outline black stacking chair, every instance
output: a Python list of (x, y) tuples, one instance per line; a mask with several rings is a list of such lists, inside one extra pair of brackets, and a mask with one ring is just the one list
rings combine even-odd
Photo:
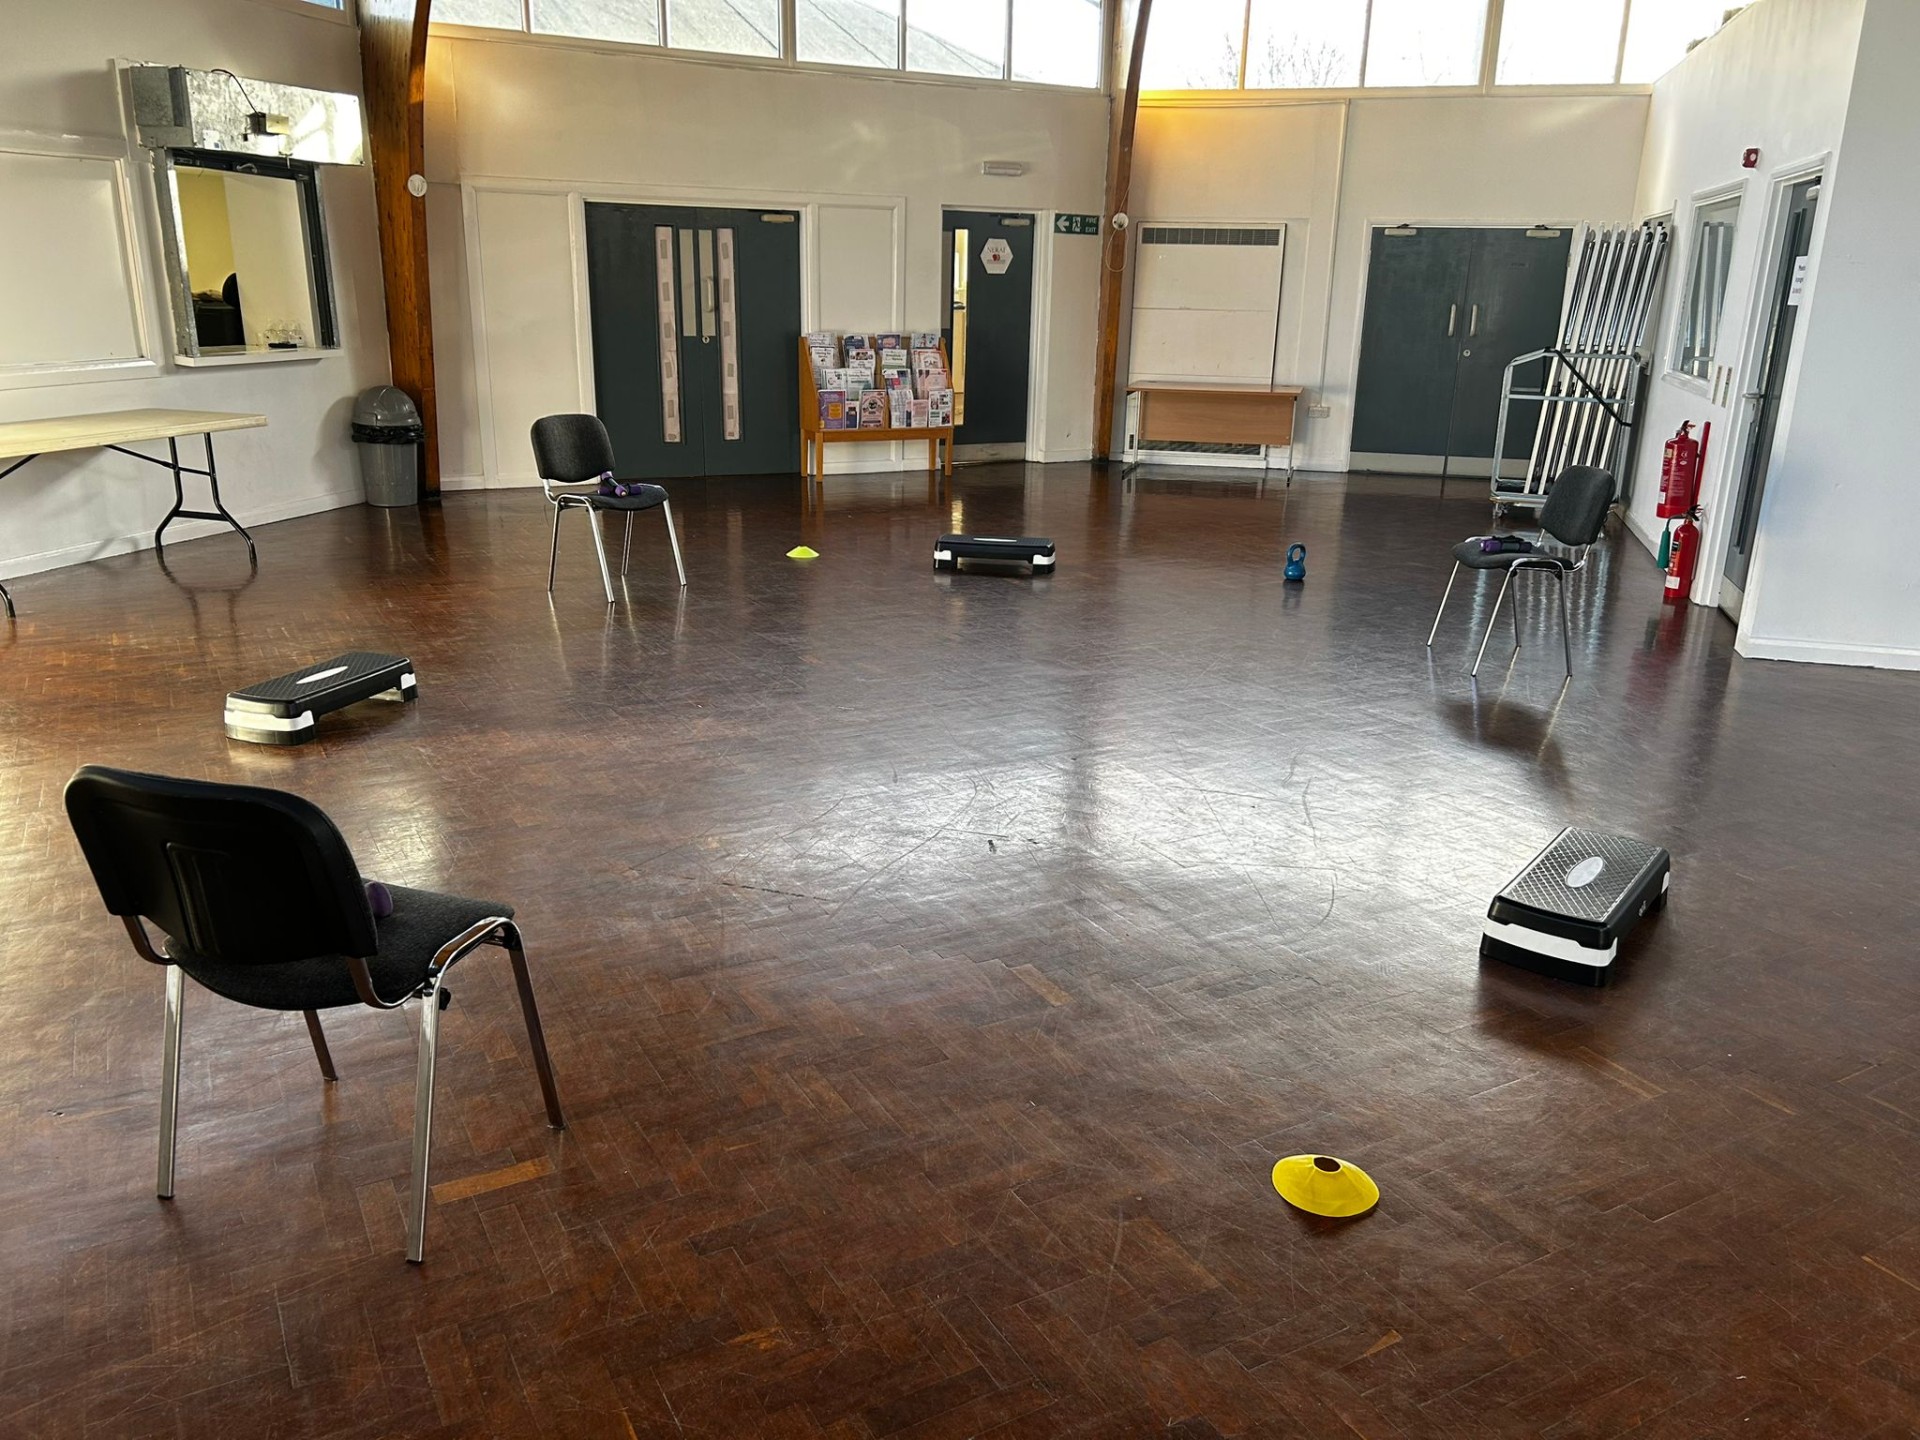
[[(1472, 537), (1453, 548), (1454, 566), (1427, 641), (1430, 649), (1461, 566), (1476, 570), (1502, 570), (1503, 580), (1470, 674), (1476, 677), (1500, 609), (1515, 573), (1552, 573), (1559, 582), (1561, 623), (1567, 675), (1572, 674), (1565, 577), (1585, 568), (1589, 550), (1602, 533), (1614, 495), (1614, 480), (1609, 472), (1596, 466), (1570, 466), (1556, 480), (1540, 512), (1540, 531), (1534, 543), (1543, 544), (1549, 536), (1572, 552), (1567, 554), (1542, 551), (1485, 553), (1480, 548), (1481, 537)], [(1520, 648), (1516, 598), (1513, 608), (1515, 652)]]
[(597, 490), (603, 478), (614, 476), (614, 451), (604, 425), (597, 416), (585, 414), (556, 414), (537, 419), (531, 427), (531, 441), (546, 497), (554, 506), (548, 589), (553, 590), (560, 518), (566, 509), (579, 508), (587, 514), (608, 604), (616, 603), (598, 516), (603, 510), (626, 513), (621, 572), (625, 576), (630, 558), (634, 515), (657, 507), (662, 512), (681, 587), (687, 583), (666, 490), (658, 485), (628, 482), (628, 496), (602, 496)]
[[(184, 780), (88, 766), (78, 771), (65, 789), (67, 812), (109, 912), (122, 918), (135, 949), (144, 959), (167, 967), (157, 1194), (173, 1196), (184, 976), (229, 1000), (263, 1009), (303, 1012), (324, 1079), (337, 1079), (317, 1012), (359, 1004), (383, 1010), (420, 1000), (420, 1035), (407, 1244), (408, 1261), (423, 1259), (438, 1017), (451, 998), (443, 979), (453, 965), (483, 943), (499, 946), (509, 954), (550, 1126), (565, 1125), (541, 1028), (522, 941), (511, 906), (394, 886), (392, 915), (375, 919), (347, 842), (324, 813), (303, 798), (268, 789)], [(146, 925), (161, 932), (158, 951)]]

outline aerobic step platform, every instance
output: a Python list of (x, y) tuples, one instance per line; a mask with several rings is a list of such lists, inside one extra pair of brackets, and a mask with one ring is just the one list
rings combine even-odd
[(286, 746), (303, 744), (312, 738), (317, 717), (376, 696), (396, 696), (405, 702), (416, 699), (417, 685), (411, 661), (407, 657), (371, 652), (350, 652), (228, 694), (223, 725), (228, 737), (253, 743)]
[(1567, 827), (1494, 897), (1485, 922), (1479, 952), (1547, 975), (1595, 986), (1606, 984), (1623, 935), (1642, 916), (1665, 908), (1670, 877), (1670, 853), (1631, 838), (1584, 831)]
[(939, 538), (934, 551), (934, 569), (953, 570), (965, 559), (1030, 565), (1034, 575), (1052, 574), (1056, 558), (1054, 541), (1039, 537), (997, 538), (949, 534)]

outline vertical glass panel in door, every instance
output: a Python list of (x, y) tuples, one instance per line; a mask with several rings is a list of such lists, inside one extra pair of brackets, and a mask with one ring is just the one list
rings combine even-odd
[(779, 56), (781, 48), (781, 0), (667, 0), (667, 42), (672, 48), (760, 56)]
[(532, 32), (642, 44), (660, 44), (658, 0), (530, 0)]
[(1019, 81), (1092, 88), (1100, 84), (1103, 30), (1100, 0), (1014, 0), (1011, 52), (1012, 78)]
[(897, 69), (900, 65), (901, 0), (795, 0), (797, 59), (819, 63)]
[(1624, 0), (1505, 0), (1496, 73), (1497, 84), (1508, 85), (1604, 84), (1613, 82), (1621, 46)]
[(1372, 0), (1364, 84), (1373, 87), (1469, 86), (1478, 83), (1484, 39), (1487, 0)]
[(1674, 370), (1702, 381), (1709, 378), (1717, 346), (1735, 232), (1741, 201), (1736, 195), (1695, 208), (1687, 286), (1681, 301)]
[(1147, 90), (1232, 89), (1238, 86), (1246, 17), (1246, 0), (1181, 0), (1174, 24), (1164, 24), (1157, 8), (1149, 23), (1141, 84)]
[(1252, 0), (1247, 52), (1245, 84), (1248, 89), (1346, 88), (1360, 85), (1367, 24), (1367, 0)]
[(1004, 70), (1007, 40), (1007, 10), (1005, 4), (989, 0), (907, 0), (906, 69), (913, 71), (1000, 79)]

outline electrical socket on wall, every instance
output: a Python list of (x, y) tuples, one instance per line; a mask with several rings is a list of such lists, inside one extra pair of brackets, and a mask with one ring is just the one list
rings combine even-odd
[(1332, 411), (1329, 404), (1321, 404), (1310, 404), (1306, 411), (1308, 418), (1313, 419), (1329, 419)]

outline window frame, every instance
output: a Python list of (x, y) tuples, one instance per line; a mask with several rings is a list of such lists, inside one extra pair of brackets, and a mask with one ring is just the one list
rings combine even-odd
[[(636, 53), (710, 64), (807, 70), (938, 85), (1007, 86), (1068, 94), (1106, 94), (1109, 52), (1114, 42), (1117, 6), (1107, 0), (1100, 4), (1099, 40), (1089, 66), (1094, 79), (1085, 85), (1016, 79), (1012, 75), (1015, 14), (1020, 0), (1005, 0), (1006, 21), (999, 76), (986, 76), (906, 69), (907, 0), (899, 0), (898, 36), (893, 67), (805, 60), (798, 57), (797, 0), (780, 0), (781, 51), (777, 56), (675, 47), (668, 16), (668, 0), (654, 0), (662, 40), (656, 44), (597, 37), (549, 34), (531, 29), (533, 0), (517, 0), (520, 17), (517, 28), (474, 25), (430, 19), (431, 31), (463, 39), (524, 42), (617, 53)], [(257, 3), (290, 4), (318, 10), (312, 0), (257, 0)]]
[(1650, 94), (1653, 82), (1629, 82), (1622, 79), (1636, 5), (1659, 5), (1663, 0), (1623, 0), (1610, 80), (1568, 83), (1501, 83), (1497, 78), (1506, 0), (1485, 0), (1478, 78), (1470, 83), (1442, 86), (1401, 86), (1369, 85), (1366, 80), (1373, 27), (1373, 0), (1369, 0), (1359, 60), (1361, 81), (1358, 86), (1252, 89), (1246, 83), (1253, 0), (1244, 0), (1237, 84), (1233, 89), (1164, 89), (1142, 92), (1148, 104), (1191, 103), (1195, 98), (1206, 104), (1271, 103), (1273, 98), (1327, 98), (1474, 95), (1526, 96), (1531, 95)]

